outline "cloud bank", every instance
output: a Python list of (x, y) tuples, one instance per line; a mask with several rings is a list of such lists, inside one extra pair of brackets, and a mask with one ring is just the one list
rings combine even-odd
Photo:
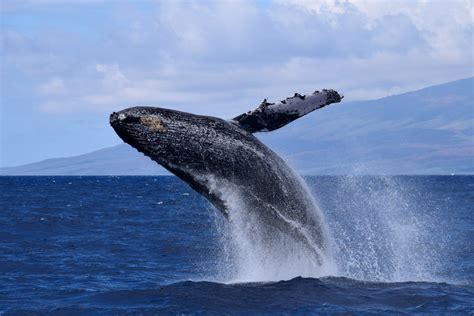
[[(33, 147), (38, 157), (47, 157), (84, 152), (114, 143), (115, 135), (105, 132), (104, 122), (111, 111), (134, 105), (153, 105), (224, 117), (233, 117), (258, 105), (262, 99), (279, 100), (296, 92), (305, 93), (324, 88), (333, 88), (343, 93), (347, 100), (371, 99), (416, 89), (473, 75), (473, 19), (472, 1), (379, 1), (357, 0), (192, 1), (22, 0), (3, 0), (2, 5), (1, 66), (2, 90), (2, 140), (4, 165), (23, 163)], [(85, 123), (90, 127), (72, 142), (71, 138)], [(42, 139), (54, 140), (48, 146)]]
[(4, 61), (6, 65), (3, 76), (16, 81), (26, 76), (32, 81), (31, 92), (38, 95), (40, 110), (52, 113), (76, 111), (107, 111), (134, 104), (153, 104), (216, 115), (233, 115), (249, 109), (265, 97), (282, 98), (297, 90), (302, 93), (326, 87), (342, 90), (348, 100), (375, 98), (472, 75), (472, 42), (473, 18), (471, 1), (320, 1), (293, 0), (268, 2), (232, 1), (160, 1), (137, 5), (132, 2), (88, 1), (50, 1), (45, 0), (34, 4), (27, 1), (10, 7), (6, 15), (30, 14), (38, 24), (52, 12), (62, 21), (75, 14), (87, 16), (89, 11), (96, 11), (91, 18), (76, 25), (65, 21), (27, 31), (7, 25), (3, 31)]

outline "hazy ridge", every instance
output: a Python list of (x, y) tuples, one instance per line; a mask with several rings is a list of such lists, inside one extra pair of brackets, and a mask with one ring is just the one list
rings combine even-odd
[[(473, 102), (474, 78), (468, 78), (411, 92), (370, 101), (344, 102), (327, 107), (298, 120), (279, 130), (267, 134), (261, 133), (256, 136), (285, 158), (295, 169), (304, 174), (474, 174), (474, 107)], [(122, 144), (73, 157), (51, 159), (20, 166), (0, 169), (1, 175), (149, 175), (168, 174), (165, 170), (149, 159), (126, 144)]]

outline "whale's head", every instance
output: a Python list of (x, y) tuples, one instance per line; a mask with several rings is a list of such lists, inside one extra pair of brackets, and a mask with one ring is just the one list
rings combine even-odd
[(168, 134), (168, 126), (170, 122), (170, 118), (163, 109), (148, 107), (133, 107), (117, 112), (113, 112), (110, 116), (110, 123), (118, 135), (127, 143), (146, 154), (157, 154), (162, 153), (166, 146), (165, 146), (170, 140)]
[(167, 168), (180, 168), (185, 169), (187, 164), (193, 164), (193, 158), (196, 154), (197, 148), (195, 142), (199, 141), (198, 137), (201, 133), (203, 122), (195, 119), (195, 115), (187, 113), (166, 109), (154, 107), (134, 107), (110, 114), (110, 124), (122, 140)]
[(134, 107), (110, 114), (110, 124), (122, 140), (146, 155), (173, 173), (190, 182), (189, 178), (199, 174), (222, 172), (229, 168), (221, 168), (233, 160), (232, 153), (236, 138), (246, 137), (247, 133), (229, 122), (215, 117), (202, 116), (173, 110), (154, 107)]

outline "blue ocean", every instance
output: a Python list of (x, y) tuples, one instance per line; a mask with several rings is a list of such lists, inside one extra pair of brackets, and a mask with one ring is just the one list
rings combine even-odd
[(474, 312), (474, 176), (317, 176), (304, 178), (324, 217), (324, 221), (331, 238), (331, 260), (322, 271), (306, 270), (304, 257), (277, 258), (270, 252), (257, 253), (224, 217), (206, 200), (174, 176), (149, 177), (0, 177), (0, 315), (62, 314), (69, 315), (138, 314), (142, 315), (171, 314), (425, 314), (467, 315)]

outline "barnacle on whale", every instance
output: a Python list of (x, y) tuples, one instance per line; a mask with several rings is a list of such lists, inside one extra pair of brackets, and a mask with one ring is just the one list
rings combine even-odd
[(141, 123), (142, 123), (147, 126), (150, 130), (154, 132), (165, 133), (167, 130), (160, 118), (156, 116), (144, 116), (140, 118)]

